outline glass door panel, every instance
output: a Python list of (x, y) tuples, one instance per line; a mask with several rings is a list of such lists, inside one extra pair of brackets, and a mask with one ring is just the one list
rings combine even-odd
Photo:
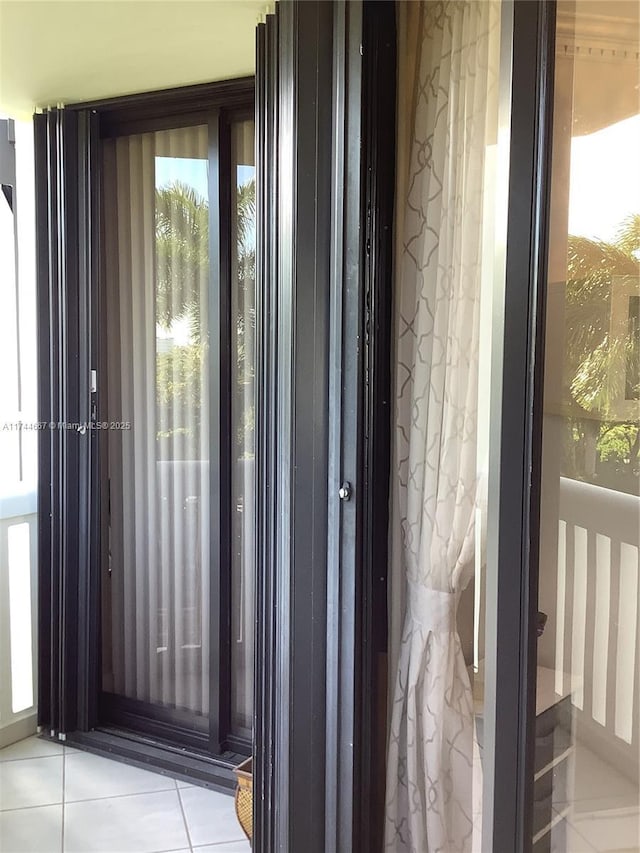
[(255, 301), (255, 264), (256, 260), (254, 122), (250, 120), (234, 124), (231, 129), (232, 264), (231, 287), (231, 350), (235, 357), (231, 364), (231, 428), (232, 582), (232, 619), (231, 656), (232, 674), (231, 728), (234, 733), (250, 737), (253, 713), (253, 674), (255, 522), (255, 336), (256, 324)]
[(103, 463), (108, 473), (108, 517), (103, 534), (106, 549), (103, 576), (103, 691), (135, 702), (129, 709), (141, 711), (141, 704), (162, 707), (199, 719), (204, 730), (209, 709), (209, 404), (208, 305), (209, 269), (208, 129), (202, 126), (122, 137), (104, 142), (107, 413)]
[(501, 41), (511, 36), (503, 30), (502, 4), (465, 2), (456, 4), (406, 3), (399, 10), (398, 73), (398, 149), (394, 342), (395, 399), (394, 446), (391, 468), (391, 563), (389, 571), (389, 701), (385, 849), (397, 851), (442, 850), (481, 851), (484, 783), (486, 666), (485, 661), (488, 477), (490, 441), (490, 400), (493, 392), (492, 357), (496, 295), (505, 287), (504, 245), (505, 241), (509, 140), (499, 133), (500, 78), (511, 70), (501, 64)]
[(636, 2), (578, 1), (558, 2), (544, 399), (539, 590), (540, 626), (538, 649), (536, 768), (534, 791), (534, 852), (582, 853), (640, 849), (639, 742), (640, 651), (638, 646), (640, 494), (640, 331), (638, 309), (640, 302), (640, 8)]

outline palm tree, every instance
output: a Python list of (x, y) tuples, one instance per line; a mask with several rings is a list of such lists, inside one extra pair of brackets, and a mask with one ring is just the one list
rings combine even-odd
[(234, 393), (236, 400), (235, 410), (238, 417), (235, 439), (238, 458), (254, 455), (255, 418), (254, 393), (255, 371), (254, 344), (255, 340), (255, 260), (255, 180), (250, 180), (237, 187), (235, 228), (236, 236), (236, 313), (232, 321), (235, 326), (236, 369)]
[(246, 268), (253, 278), (255, 274), (255, 180), (252, 179), (238, 186), (236, 197), (236, 216), (237, 250), (239, 261), (248, 266)]
[[(610, 243), (572, 236), (568, 239), (568, 269), (565, 308), (565, 363), (564, 367), (566, 412), (569, 430), (565, 456), (565, 473), (582, 478), (593, 478), (597, 450), (606, 447), (606, 457), (619, 466), (619, 474), (627, 475), (631, 470), (637, 479), (640, 431), (638, 422), (618, 420), (616, 416), (616, 401), (628, 397), (640, 399), (637, 368), (633, 370), (640, 353), (637, 329), (630, 323), (624, 335), (612, 335), (610, 321), (613, 277), (629, 277), (640, 281), (640, 214), (629, 217), (622, 223), (615, 241)], [(620, 371), (620, 363), (629, 365), (627, 371)]]
[(185, 315), (192, 316), (195, 336), (199, 339), (199, 322), (202, 293), (206, 294), (209, 265), (209, 212), (207, 200), (198, 194), (194, 188), (177, 181), (156, 191), (156, 319), (163, 326), (168, 329), (173, 321)]
[[(201, 377), (208, 360), (207, 335), (201, 331), (201, 310), (207, 299), (209, 271), (209, 214), (208, 201), (191, 187), (179, 181), (156, 190), (156, 323), (168, 330), (176, 320), (189, 320), (191, 342), (187, 346), (174, 347), (157, 355), (156, 381), (157, 397), (168, 421), (173, 424), (177, 423), (179, 410), (187, 406), (195, 409), (195, 428), (199, 430)], [(238, 410), (243, 412), (243, 423), (239, 428), (245, 437), (253, 431), (254, 414), (242, 402), (244, 387), (254, 382), (253, 345), (255, 323), (255, 180), (250, 180), (237, 187), (234, 223), (236, 235), (236, 302), (238, 306), (237, 316), (232, 319), (236, 327), (236, 391), (240, 404)], [(164, 430), (163, 437), (168, 438), (176, 434), (176, 429)]]

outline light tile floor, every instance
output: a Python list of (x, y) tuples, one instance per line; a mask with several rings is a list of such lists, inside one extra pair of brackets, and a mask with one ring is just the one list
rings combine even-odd
[[(238, 827), (232, 797), (177, 781), (172, 778), (32, 737), (0, 751), (0, 853), (177, 853), (250, 853), (250, 847)], [(638, 788), (583, 746), (576, 749), (575, 785), (560, 848), (564, 853), (639, 853), (640, 847), (640, 811), (638, 805)], [(556, 802), (555, 809), (564, 811), (567, 803)], [(478, 815), (478, 840), (481, 835)]]
[(5, 853), (169, 853), (249, 853), (250, 845), (243, 836), (235, 815), (233, 797), (187, 784), (169, 777), (33, 737), (0, 750), (0, 852)]
[(640, 792), (638, 786), (597, 755), (583, 742), (577, 742), (575, 752), (573, 780), (570, 786), (570, 801), (554, 798), (554, 808), (558, 814), (567, 813), (565, 824), (567, 841), (561, 847), (567, 853), (640, 853)]
[[(573, 772), (569, 788), (569, 795), (562, 798), (554, 789), (553, 806), (557, 821), (551, 832), (550, 853), (640, 853), (640, 793), (638, 785), (623, 776), (618, 770), (591, 751), (584, 742), (578, 742), (575, 747)], [(477, 754), (474, 758), (473, 789), (476, 796), (474, 803), (474, 826), (472, 842), (472, 853), (486, 853), (482, 849), (482, 778), (481, 765)]]

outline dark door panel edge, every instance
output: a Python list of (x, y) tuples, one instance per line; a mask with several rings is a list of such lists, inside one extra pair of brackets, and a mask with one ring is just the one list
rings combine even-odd
[(181, 749), (154, 741), (132, 732), (112, 729), (100, 729), (90, 732), (77, 731), (68, 735), (64, 745), (167, 776), (229, 794), (235, 789), (235, 776), (233, 770), (245, 757), (235, 753), (227, 753), (217, 758), (210, 757), (192, 750)]
[[(100, 368), (101, 192), (101, 138), (159, 127), (180, 126), (202, 111), (218, 111), (226, 142), (230, 122), (253, 116), (253, 78), (244, 79), (48, 110), (34, 117), (35, 149), (39, 391), (38, 396), (39, 419), (45, 422), (84, 422), (96, 417), (100, 409), (100, 393), (89, 394), (89, 369)], [(38, 536), (38, 723), (50, 737), (120, 756), (122, 760), (164, 767), (162, 755), (173, 773), (185, 779), (185, 766), (193, 772), (193, 780), (206, 785), (213, 765), (202, 758), (193, 758), (169, 745), (165, 730), (157, 731), (157, 743), (128, 731), (120, 739), (103, 741), (94, 729), (101, 724), (99, 701), (100, 681), (99, 518), (97, 482), (101, 476), (94, 432), (82, 437), (67, 430), (47, 430), (39, 433)], [(214, 709), (224, 725), (216, 726), (214, 750), (218, 752), (222, 775), (216, 784), (228, 788), (234, 785), (230, 767), (242, 761), (251, 749), (246, 730), (230, 731), (227, 689)], [(228, 619), (217, 620), (224, 627), (211, 654), (224, 654)], [(227, 216), (231, 196), (227, 192), (223, 202)], [(227, 285), (229, 258), (222, 259)]]

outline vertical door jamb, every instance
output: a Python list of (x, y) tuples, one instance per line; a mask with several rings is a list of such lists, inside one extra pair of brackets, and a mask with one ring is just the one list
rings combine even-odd
[(503, 49), (500, 135), (509, 139), (506, 253), (502, 270), (506, 270), (501, 286), (495, 289), (492, 371), (491, 430), (487, 548), (487, 599), (485, 713), (483, 850), (512, 850), (526, 853), (532, 846), (532, 826), (535, 722), (538, 504), (539, 494), (540, 410), (541, 406), (550, 135), (553, 86), (553, 36), (555, 2), (503, 0)]

